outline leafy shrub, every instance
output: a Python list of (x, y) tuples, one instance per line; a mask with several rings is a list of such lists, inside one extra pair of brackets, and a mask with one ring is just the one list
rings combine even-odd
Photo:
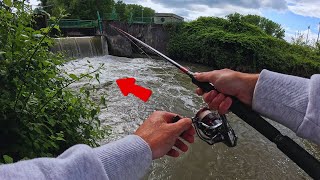
[(183, 24), (171, 30), (171, 37), (168, 48), (169, 55), (176, 59), (202, 63), (210, 65), (215, 69), (228, 68), (249, 72), (258, 72), (263, 69), (267, 69), (279, 72), (307, 77), (313, 74), (320, 72), (320, 57), (317, 52), (305, 47), (290, 44), (283, 40), (279, 39), (267, 34), (258, 27), (243, 21), (230, 20), (221, 18), (209, 17), (202, 17), (194, 21)]
[(64, 63), (62, 57), (53, 54), (49, 52), (49, 47), (54, 42), (46, 36), (52, 29), (58, 27), (50, 27), (37, 31), (32, 28), (32, 16), (31, 9), (22, 1), (4, 1), (4, 4), (0, 2), (0, 111), (0, 154), (4, 159), (0, 162), (6, 162), (17, 161), (23, 158), (32, 158), (42, 156), (55, 156), (71, 146), (78, 143), (82, 143), (97, 147), (97, 140), (104, 138), (107, 134), (107, 129), (100, 127), (100, 122), (96, 115), (99, 113), (99, 105), (91, 100), (89, 87), (82, 87), (79, 92), (73, 90), (67, 87), (74, 82), (84, 78), (92, 79), (94, 74), (98, 79), (98, 70), (78, 76), (71, 74), (66, 74), (58, 68)]

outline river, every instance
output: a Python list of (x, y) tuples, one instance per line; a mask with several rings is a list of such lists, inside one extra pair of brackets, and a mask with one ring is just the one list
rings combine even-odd
[[(188, 117), (192, 117), (200, 108), (205, 106), (203, 100), (194, 93), (195, 87), (191, 82), (189, 77), (180, 72), (170, 64), (162, 60), (145, 59), (141, 58), (133, 59), (108, 56), (78, 59), (70, 62), (64, 65), (64, 69), (75, 74), (79, 74), (90, 71), (89, 65), (97, 68), (100, 63), (105, 63), (104, 67), (101, 71), (100, 78), (100, 85), (97, 81), (88, 82), (84, 80), (71, 86), (77, 88), (86, 83), (92, 83), (96, 84), (98, 88), (97, 93), (92, 96), (97, 100), (102, 95), (106, 95), (107, 99), (107, 107), (102, 107), (99, 117), (103, 126), (111, 126), (112, 130), (112, 134), (106, 139), (100, 142), (104, 144), (118, 139), (134, 132), (143, 121), (155, 110), (161, 110), (173, 112)], [(240, 119), (230, 112), (227, 116), (231, 125), (238, 136), (238, 145), (232, 149), (221, 143), (211, 146), (203, 142), (197, 137), (195, 143), (191, 145), (188, 152), (183, 154), (178, 158), (165, 157), (153, 162), (151, 168), (144, 178), (146, 180), (152, 180), (169, 179), (176, 180), (185, 179), (185, 180), (228, 179), (311, 179), (308, 175), (290, 160), (271, 143), (265, 138)], [(153, 93), (147, 104), (132, 95), (126, 97), (122, 95), (116, 84), (115, 80), (126, 77), (135, 77), (138, 85), (151, 89)], [(317, 148), (296, 137), (291, 131), (280, 125), (273, 123), (276, 127), (317, 156)], [(207, 71), (212, 69), (202, 65), (187, 63), (181, 63), (196, 72)]]

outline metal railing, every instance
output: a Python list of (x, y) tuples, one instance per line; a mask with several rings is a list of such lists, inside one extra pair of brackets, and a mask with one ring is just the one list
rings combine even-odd
[(122, 21), (130, 23), (135, 23), (146, 24), (150, 24), (154, 23), (154, 17), (130, 17), (127, 19), (120, 19), (118, 15), (119, 14), (111, 13), (104, 13), (103, 19), (105, 20), (114, 21)]
[[(61, 19), (58, 24), (60, 28), (97, 28), (98, 26), (98, 21), (96, 20), (88, 20), (72, 19)], [(51, 25), (55, 22), (51, 21), (48, 21), (48, 25)]]
[(152, 17), (142, 17), (144, 18), (140, 17), (136, 17), (132, 19), (132, 23), (139, 23), (146, 24), (150, 24), (154, 23), (154, 18)]

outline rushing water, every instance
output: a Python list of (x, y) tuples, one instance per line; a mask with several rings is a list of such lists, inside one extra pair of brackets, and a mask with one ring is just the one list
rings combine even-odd
[[(107, 95), (107, 107), (102, 108), (100, 116), (103, 125), (108, 125), (112, 127), (113, 132), (111, 136), (101, 142), (101, 145), (133, 133), (144, 120), (155, 110), (161, 110), (173, 112), (184, 116), (191, 117), (202, 107), (205, 106), (203, 100), (194, 93), (195, 87), (190, 81), (189, 77), (183, 74), (170, 64), (162, 60), (144, 59), (132, 59), (109, 56), (89, 58), (80, 59), (67, 63), (64, 67), (67, 71), (78, 74), (90, 71), (88, 64), (96, 68), (103, 62), (105, 65), (100, 74), (100, 85), (96, 82), (91, 82), (96, 84), (100, 87), (94, 98), (98, 99), (100, 95)], [(190, 150), (176, 159), (168, 157), (162, 158), (153, 162), (152, 167), (144, 179), (171, 179), (175, 180), (186, 179), (188, 180), (217, 179), (310, 179), (302, 170), (290, 160), (271, 143), (252, 128), (246, 124), (236, 116), (230, 113), (228, 118), (238, 137), (238, 145), (234, 148), (229, 148), (222, 143), (210, 146), (197, 138), (195, 143), (190, 146)], [(137, 84), (151, 89), (153, 93), (147, 104), (131, 95), (126, 97), (122, 95), (116, 84), (115, 80), (126, 77), (132, 77), (136, 78)], [(306, 146), (302, 140), (294, 136), (292, 132), (280, 125), (272, 123), (283, 132), (293, 138), (300, 144)], [(211, 70), (207, 67), (193, 64), (182, 63), (194, 71), (206, 71)], [(307, 144), (309, 150), (316, 154), (316, 150), (314, 146)], [(88, 82), (84, 81), (73, 85), (74, 89)]]

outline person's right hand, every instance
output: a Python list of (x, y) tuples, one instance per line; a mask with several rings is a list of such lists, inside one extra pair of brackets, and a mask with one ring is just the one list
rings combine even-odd
[(197, 94), (203, 96), (204, 100), (208, 105), (210, 109), (217, 110), (221, 114), (225, 114), (228, 110), (232, 104), (232, 100), (229, 96), (233, 96), (237, 98), (242, 102), (247, 105), (251, 106), (252, 102), (253, 94), (255, 86), (259, 77), (259, 74), (251, 74), (243, 73), (235, 71), (228, 69), (221, 70), (217, 70), (209, 72), (197, 73), (195, 74), (195, 78), (199, 81), (204, 82), (208, 82), (212, 83), (219, 92), (214, 90), (208, 93), (204, 93), (199, 87), (196, 91)]

